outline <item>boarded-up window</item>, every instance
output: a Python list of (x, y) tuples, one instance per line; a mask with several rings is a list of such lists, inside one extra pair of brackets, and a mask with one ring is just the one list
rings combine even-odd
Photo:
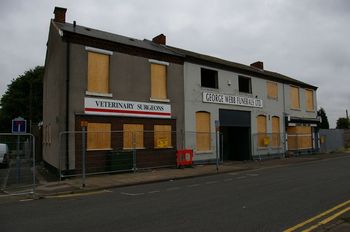
[(124, 124), (123, 127), (123, 147), (124, 149), (128, 149), (137, 148), (137, 149), (144, 148), (144, 126), (141, 124)]
[(206, 112), (196, 112), (196, 145), (197, 151), (209, 151), (211, 150), (211, 146), (210, 119), (210, 113)]
[(289, 127), (287, 128), (288, 138), (288, 150), (308, 149), (312, 148), (312, 129), (311, 127), (301, 126), (297, 126), (293, 127)]
[(169, 125), (155, 125), (154, 128), (154, 147), (157, 148), (168, 148), (172, 147), (171, 134), (171, 126)]
[(165, 65), (155, 64), (152, 63), (151, 66), (151, 98), (154, 99), (167, 99), (167, 92), (166, 67)]
[(264, 115), (259, 115), (257, 118), (257, 129), (258, 137), (257, 135), (258, 142), (257, 140), (258, 146), (259, 147), (267, 147), (269, 144), (269, 138), (266, 133), (267, 129), (266, 122), (266, 116)]
[(294, 86), (290, 86), (290, 92), (291, 108), (294, 109), (300, 109), (300, 101), (299, 92), (299, 88)]
[(88, 52), (88, 84), (87, 91), (97, 93), (108, 93), (109, 91), (109, 55), (101, 54), (92, 52)]
[(314, 105), (313, 90), (309, 90), (307, 89), (305, 90), (306, 102), (306, 110), (309, 111), (314, 111)]
[(278, 97), (278, 87), (277, 83), (268, 81), (267, 84), (267, 94), (268, 98), (277, 99)]
[(273, 116), (272, 119), (272, 136), (271, 146), (274, 147), (279, 147), (280, 145), (280, 118), (276, 116)]
[(111, 149), (111, 124), (109, 123), (88, 123), (87, 128), (87, 149), (89, 150), (110, 149)]

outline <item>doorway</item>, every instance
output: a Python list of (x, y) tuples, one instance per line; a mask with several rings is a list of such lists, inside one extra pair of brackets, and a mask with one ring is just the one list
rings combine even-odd
[(251, 125), (250, 116), (250, 111), (245, 111), (229, 110), (219, 109), (220, 127), (222, 143), (222, 159), (225, 161), (238, 161), (247, 160), (251, 159), (251, 132), (250, 123)]

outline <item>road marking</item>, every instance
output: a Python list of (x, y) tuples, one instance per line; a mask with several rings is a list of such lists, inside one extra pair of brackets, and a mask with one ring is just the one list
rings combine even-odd
[(146, 194), (144, 193), (134, 193), (120, 192), (120, 194), (130, 196), (138, 196)]
[(245, 174), (248, 176), (254, 176), (252, 177), (256, 176), (259, 176), (259, 174), (253, 173), (249, 174)]
[(304, 226), (309, 223), (314, 221), (340, 208), (345, 206), (350, 203), (350, 200), (347, 201), (342, 203), (320, 214), (307, 220), (292, 227), (285, 230), (283, 231), (286, 232), (291, 232), (296, 230)]
[(159, 190), (156, 190), (148, 192), (148, 194), (153, 194), (161, 192)]
[(33, 201), (35, 199), (23, 199), (21, 200), (20, 201), (20, 202)]
[(217, 181), (207, 181), (209, 182), (205, 182), (205, 184), (210, 185), (211, 184), (215, 184), (219, 182)]
[(348, 207), (331, 216), (323, 220), (315, 225), (312, 226), (302, 231), (305, 232), (309, 232), (313, 230), (322, 225), (324, 225), (328, 223), (336, 218), (341, 215), (350, 210), (350, 207)]
[(188, 187), (197, 187), (201, 185), (199, 184), (192, 184), (190, 185), (186, 186)]
[(172, 188), (167, 188), (166, 191), (173, 191), (178, 190), (181, 188), (179, 187), (170, 187)]
[(113, 191), (110, 190), (99, 190), (101, 191), (96, 191), (81, 193), (76, 193), (68, 194), (53, 196), (48, 196), (44, 198), (48, 198), (47, 199), (64, 198), (75, 197), (84, 196), (100, 194), (105, 193), (109, 193)]

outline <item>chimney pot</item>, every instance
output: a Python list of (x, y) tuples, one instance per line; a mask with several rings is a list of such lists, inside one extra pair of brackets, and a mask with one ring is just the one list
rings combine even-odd
[(252, 67), (258, 68), (263, 70), (264, 68), (263, 62), (262, 61), (259, 61), (255, 62), (249, 65)]
[(157, 36), (152, 39), (152, 42), (159, 44), (166, 45), (166, 36), (163, 34), (161, 34)]
[(54, 13), (54, 17), (55, 15), (54, 20), (55, 22), (64, 23), (65, 23), (66, 12), (67, 10), (66, 8), (56, 7), (55, 6)]

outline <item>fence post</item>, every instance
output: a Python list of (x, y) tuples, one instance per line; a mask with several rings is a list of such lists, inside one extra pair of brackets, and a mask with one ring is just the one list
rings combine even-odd
[(35, 139), (34, 135), (31, 134), (32, 138), (33, 146), (32, 144), (33, 160), (33, 194), (34, 198), (36, 194), (36, 177), (35, 179), (36, 175), (36, 160), (35, 145)]
[(86, 185), (85, 183), (86, 179), (86, 132), (87, 122), (85, 121), (81, 121), (82, 133), (82, 185), (83, 189)]
[(219, 147), (218, 143), (219, 145), (218, 138), (218, 131), (217, 129), (215, 133), (216, 149), (216, 171), (219, 172), (219, 150), (217, 149), (219, 149), (218, 145)]
[(19, 153), (20, 139), (20, 135), (17, 135), (16, 153), (16, 183), (18, 184), (20, 181), (21, 170), (20, 169), (21, 163)]
[(132, 133), (132, 137), (133, 151), (133, 169), (135, 174), (136, 170), (136, 132), (134, 131), (132, 132), (130, 133)]

